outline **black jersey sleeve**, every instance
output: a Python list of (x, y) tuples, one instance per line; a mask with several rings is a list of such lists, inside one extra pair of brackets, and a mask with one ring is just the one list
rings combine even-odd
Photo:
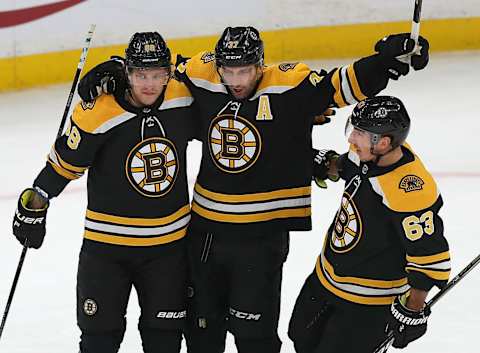
[(448, 243), (444, 236), (444, 231), (443, 222), (438, 212), (443, 203), (441, 196), (439, 196), (435, 203), (429, 207), (415, 212), (394, 212), (393, 217), (395, 230), (406, 250), (406, 260), (405, 269), (408, 275), (409, 284), (414, 288), (422, 289), (428, 291), (435, 285), (441, 288), (446, 284), (449, 278), (450, 270), (450, 256)]
[(92, 124), (85, 124), (85, 117), (75, 118), (79, 111), (78, 105), (71, 118), (65, 133), (56, 140), (47, 157), (46, 165), (40, 172), (34, 181), (34, 186), (38, 187), (45, 191), (50, 198), (58, 196), (70, 181), (80, 178), (93, 163), (95, 155), (105, 139), (105, 134), (88, 131)]

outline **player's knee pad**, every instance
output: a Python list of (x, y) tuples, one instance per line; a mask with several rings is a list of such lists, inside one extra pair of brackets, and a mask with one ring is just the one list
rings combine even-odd
[(235, 337), (235, 343), (237, 347), (238, 353), (279, 353), (281, 348), (282, 343), (277, 334), (270, 337), (257, 338), (241, 337)]
[(117, 353), (124, 336), (124, 330), (119, 330), (117, 331), (106, 332), (98, 333), (92, 333), (82, 332), (81, 336), (80, 345), (80, 353)]
[(180, 353), (182, 333), (181, 330), (170, 330), (154, 328), (149, 328), (141, 327), (139, 329), (142, 341), (142, 344), (144, 353)]

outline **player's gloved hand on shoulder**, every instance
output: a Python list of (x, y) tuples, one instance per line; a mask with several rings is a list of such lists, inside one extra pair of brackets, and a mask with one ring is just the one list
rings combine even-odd
[(83, 101), (90, 103), (102, 94), (113, 94), (118, 89), (125, 89), (127, 86), (127, 82), (124, 64), (124, 59), (120, 57), (114, 56), (111, 59), (96, 66), (86, 73), (80, 81), (78, 85), (78, 91), (79, 95)]
[(389, 78), (396, 80), (403, 75), (407, 75), (409, 71), (409, 65), (401, 61), (398, 57), (404, 55), (411, 55), (411, 66), (416, 70), (421, 70), (428, 64), (429, 58), (429, 43), (424, 37), (419, 36), (418, 41), (418, 45), (416, 48), (414, 40), (410, 38), (410, 33), (402, 33), (387, 36), (377, 42), (375, 46), (375, 51), (379, 53), (385, 66), (388, 70)]
[(23, 246), (27, 240), (27, 247), (36, 249), (40, 248), (43, 242), (46, 231), (46, 216), (49, 203), (48, 199), (43, 196), (36, 190), (32, 188), (26, 188), (20, 195), (16, 212), (15, 213), (12, 226), (14, 235)]
[(331, 108), (327, 108), (321, 115), (318, 115), (314, 117), (313, 125), (323, 125), (331, 122), (331, 117), (337, 114), (335, 110)]
[(320, 150), (313, 149), (314, 156), (313, 161), (313, 178), (316, 184), (321, 188), (327, 188), (326, 180), (328, 179), (335, 182), (339, 180), (339, 177), (334, 175), (329, 174), (330, 164), (335, 162), (338, 158), (339, 154), (333, 150), (322, 149)]
[(431, 311), (427, 305), (420, 311), (415, 311), (408, 309), (404, 303), (406, 301), (404, 296), (397, 297), (390, 307), (390, 314), (386, 328), (386, 332), (392, 331), (394, 336), (393, 347), (398, 348), (404, 348), (411, 342), (419, 338), (425, 334), (427, 329), (427, 321)]

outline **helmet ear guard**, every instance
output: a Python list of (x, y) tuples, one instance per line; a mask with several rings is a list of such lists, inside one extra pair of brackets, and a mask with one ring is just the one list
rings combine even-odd
[(263, 66), (264, 53), (264, 46), (259, 34), (258, 30), (253, 27), (247, 26), (249, 27), (227, 27), (224, 31), (217, 43), (215, 49), (215, 58), (217, 67), (226, 66), (244, 66), (254, 64), (261, 66)]

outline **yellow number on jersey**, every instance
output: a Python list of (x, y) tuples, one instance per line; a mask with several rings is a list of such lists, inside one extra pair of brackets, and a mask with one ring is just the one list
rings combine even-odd
[(67, 139), (67, 145), (70, 149), (75, 150), (77, 149), (79, 144), (81, 140), (81, 136), (76, 126), (72, 126), (71, 128), (70, 124), (65, 133), (68, 138)]
[(273, 116), (272, 115), (270, 106), (269, 97), (267, 96), (262, 95), (259, 99), (258, 109), (257, 111), (256, 120), (273, 120)]
[(419, 218), (413, 215), (405, 218), (402, 223), (406, 237), (410, 240), (413, 241), (420, 239), (424, 233), (431, 236), (434, 232), (433, 211), (428, 211), (424, 213)]

